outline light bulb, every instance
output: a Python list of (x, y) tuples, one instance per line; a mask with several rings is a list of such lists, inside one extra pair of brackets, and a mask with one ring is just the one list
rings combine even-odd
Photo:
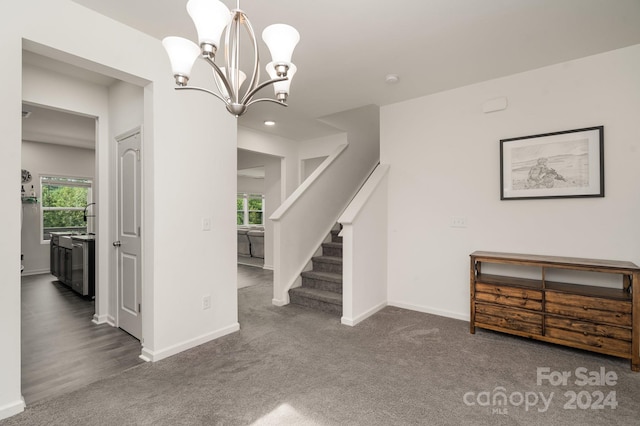
[[(215, 70), (213, 72), (214, 78), (221, 92), (226, 98), (230, 98), (230, 94), (227, 92), (226, 87)], [(246, 75), (243, 71), (239, 70), (239, 78), (238, 91), (246, 79)], [(227, 76), (227, 72), (225, 67), (221, 67), (220, 70), (222, 71), (223, 75)], [(232, 67), (231, 71), (233, 75), (234, 70)], [(227, 80), (231, 84), (231, 80)], [(232, 85), (232, 89), (235, 90), (235, 89)]]
[[(287, 74), (287, 80), (280, 81), (273, 83), (275, 95), (284, 94), (288, 95), (290, 89), (291, 81), (293, 77), (297, 71), (297, 67), (293, 64), (290, 64)], [(279, 78), (278, 74), (276, 70), (274, 62), (270, 62), (265, 67), (271, 79)]]

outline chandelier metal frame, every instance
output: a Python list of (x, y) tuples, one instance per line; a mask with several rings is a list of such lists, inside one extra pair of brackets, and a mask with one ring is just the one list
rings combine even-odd
[[(287, 83), (284, 88), (276, 83), (289, 81), (296, 70), (295, 65), (287, 61), (272, 62), (267, 66), (267, 70), (272, 78), (260, 83), (260, 58), (258, 46), (253, 28), (245, 12), (239, 9), (239, 0), (236, 8), (231, 11), (231, 18), (228, 24), (224, 29), (225, 34), (224, 43), (224, 68), (215, 63), (218, 46), (209, 41), (204, 41), (198, 46), (188, 40), (179, 38), (182, 44), (191, 43), (186, 48), (192, 49), (199, 48), (199, 57), (209, 64), (213, 70), (214, 80), (218, 93), (203, 87), (188, 86), (190, 67), (188, 72), (174, 72), (176, 90), (193, 90), (207, 93), (224, 102), (228, 111), (237, 117), (243, 115), (249, 106), (261, 102), (270, 102), (286, 107), (289, 88)], [(252, 46), (254, 59), (251, 77), (245, 90), (241, 92), (244, 78), (244, 74), (240, 69), (240, 45), (241, 27), (245, 28)], [(274, 84), (275, 92), (275, 98), (253, 98), (260, 90)], [(288, 25), (278, 24), (273, 26), (282, 26), (292, 30), (299, 39), (297, 31)], [(165, 45), (171, 59), (172, 54), (169, 48)], [(289, 58), (295, 46), (297, 39), (289, 53)], [(167, 37), (166, 39), (179, 39), (178, 37)], [(193, 57), (191, 66), (197, 57)]]

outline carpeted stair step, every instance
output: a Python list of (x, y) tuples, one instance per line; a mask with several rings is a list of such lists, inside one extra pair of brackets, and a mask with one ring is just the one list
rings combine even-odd
[(342, 314), (342, 295), (337, 293), (313, 288), (299, 287), (288, 290), (291, 303), (312, 308), (333, 314), (340, 315)]
[(323, 243), (322, 246), (322, 252), (324, 256), (340, 257), (340, 259), (343, 255), (343, 250), (342, 252), (343, 244), (341, 243), (334, 242), (330, 242), (328, 243)]
[(309, 271), (301, 272), (302, 282), (302, 287), (307, 288), (311, 288), (334, 292), (342, 295), (342, 274), (327, 272)]
[(313, 270), (319, 272), (329, 272), (333, 273), (342, 274), (342, 257), (322, 256), (317, 256), (312, 258)]
[(342, 237), (338, 235), (341, 231), (342, 230), (332, 230), (331, 233), (331, 238), (332, 242), (342, 243), (343, 242)]

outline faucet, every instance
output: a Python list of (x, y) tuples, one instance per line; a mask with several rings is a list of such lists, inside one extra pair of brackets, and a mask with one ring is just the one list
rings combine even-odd
[(87, 215), (87, 210), (89, 207), (89, 206), (97, 204), (94, 202), (87, 204), (84, 209), (83, 218), (84, 222), (87, 222), (87, 218), (90, 217), (95, 217), (95, 215)]

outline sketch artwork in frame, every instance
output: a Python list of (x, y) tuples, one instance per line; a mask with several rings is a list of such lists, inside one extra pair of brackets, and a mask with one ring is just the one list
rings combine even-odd
[(501, 200), (544, 198), (596, 197), (604, 197), (604, 158), (603, 145), (604, 141), (603, 126), (594, 127), (521, 137), (500, 140), (501, 180)]

